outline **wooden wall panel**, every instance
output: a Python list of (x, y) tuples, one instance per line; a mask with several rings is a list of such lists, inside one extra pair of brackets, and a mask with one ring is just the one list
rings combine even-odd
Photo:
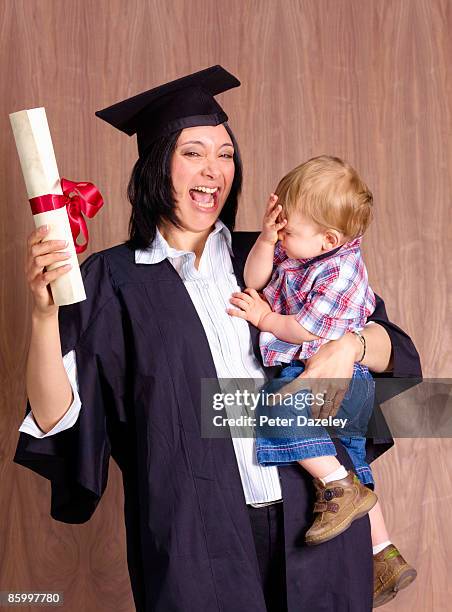
[[(33, 227), (7, 114), (26, 107), (46, 106), (61, 175), (96, 182), (107, 200), (100, 217), (90, 224), (90, 254), (126, 239), (129, 208), (125, 196), (127, 179), (136, 157), (135, 143), (95, 118), (93, 111), (160, 83), (219, 62), (240, 78), (243, 86), (221, 96), (244, 157), (245, 184), (238, 220), (239, 229), (258, 229), (267, 196), (284, 173), (310, 156), (325, 153), (341, 155), (357, 167), (375, 194), (376, 216), (364, 246), (372, 287), (385, 298), (390, 317), (410, 332), (421, 354), (426, 377), (452, 377), (450, 312), (451, 266), (451, 79), (449, 67), (452, 56), (452, 4), (447, 0), (84, 0), (3, 0), (0, 4), (0, 55), (2, 63), (0, 191), (1, 195), (0, 238), (1, 251), (0, 430), (0, 589), (64, 590), (67, 611), (131, 611), (133, 606), (126, 569), (120, 474), (112, 462), (108, 489), (92, 521), (77, 527), (49, 519), (49, 483), (11, 462), (25, 405), (24, 373), (30, 330), (31, 295), (24, 279), (25, 238)], [(398, 440), (396, 447), (373, 465), (392, 537), (419, 570), (419, 581), (385, 609), (402, 611), (449, 611), (452, 592), (446, 571), (452, 548), (448, 507), (452, 440)]]

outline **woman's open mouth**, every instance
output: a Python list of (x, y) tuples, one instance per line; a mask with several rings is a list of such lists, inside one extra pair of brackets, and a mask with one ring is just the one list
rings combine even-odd
[(217, 208), (218, 202), (219, 191), (219, 187), (210, 187), (199, 185), (189, 190), (191, 200), (193, 201), (197, 208), (206, 211), (211, 211)]

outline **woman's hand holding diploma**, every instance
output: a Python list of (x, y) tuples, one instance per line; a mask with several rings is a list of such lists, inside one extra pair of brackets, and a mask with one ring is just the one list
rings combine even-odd
[(25, 268), (26, 277), (34, 298), (34, 313), (43, 316), (52, 316), (58, 313), (58, 307), (54, 302), (51, 292), (49, 288), (49, 283), (66, 273), (71, 269), (71, 264), (66, 264), (58, 267), (50, 271), (44, 271), (44, 267), (56, 262), (65, 260), (71, 257), (70, 251), (61, 251), (61, 249), (68, 246), (67, 242), (60, 240), (49, 240), (45, 241), (44, 239), (49, 230), (46, 226), (41, 226), (30, 234), (27, 241), (27, 256)]
[(44, 433), (49, 432), (65, 413), (73, 402), (73, 395), (69, 380), (65, 370), (61, 351), (58, 318), (59, 306), (54, 303), (49, 283), (71, 270), (71, 264), (63, 264), (50, 271), (44, 271), (44, 267), (56, 262), (63, 262), (71, 257), (70, 252), (60, 251), (68, 245), (63, 240), (43, 240), (50, 230), (41, 226), (30, 234), (27, 241), (27, 255), (25, 267), (26, 278), (33, 296), (32, 329), (27, 362), (26, 377), (27, 394), (35, 421)]

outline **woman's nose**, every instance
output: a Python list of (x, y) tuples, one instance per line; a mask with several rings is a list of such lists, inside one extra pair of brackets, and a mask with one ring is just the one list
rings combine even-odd
[(215, 160), (210, 160), (208, 159), (203, 169), (203, 174), (212, 178), (215, 178), (219, 176), (220, 172), (218, 165), (218, 162)]

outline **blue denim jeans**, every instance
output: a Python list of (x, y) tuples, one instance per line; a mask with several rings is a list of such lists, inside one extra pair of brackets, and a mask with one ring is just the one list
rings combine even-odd
[[(257, 409), (258, 424), (256, 430), (256, 450), (258, 463), (265, 465), (281, 465), (291, 463), (308, 458), (338, 454), (330, 436), (325, 428), (317, 425), (306, 424), (294, 426), (289, 423), (299, 423), (298, 416), (304, 424), (304, 417), (311, 418), (311, 413), (307, 397), (310, 392), (308, 388), (301, 389), (282, 404), (267, 406), (268, 394), (276, 393), (305, 370), (302, 362), (296, 361), (283, 368), (280, 377), (274, 379), (262, 389), (262, 403)], [(346, 419), (346, 425), (340, 429), (336, 429), (335, 433), (345, 447), (352, 461), (357, 475), (364, 484), (374, 483), (371, 469), (366, 460), (366, 435), (368, 423), (373, 410), (375, 390), (375, 383), (368, 369), (360, 364), (355, 364), (352, 378), (339, 410), (335, 417), (337, 419)], [(261, 416), (270, 418), (278, 416), (287, 421), (270, 426), (261, 422)]]

